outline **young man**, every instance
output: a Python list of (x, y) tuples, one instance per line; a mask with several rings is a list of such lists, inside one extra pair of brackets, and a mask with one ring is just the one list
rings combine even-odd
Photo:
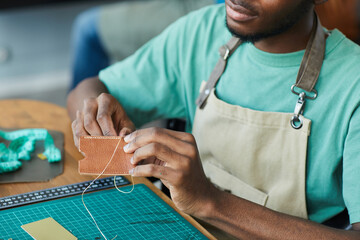
[[(74, 121), (72, 125), (76, 145), (81, 135), (124, 135), (128, 145), (123, 148), (127, 153), (134, 153), (132, 176), (158, 176), (170, 190), (172, 199), (179, 209), (217, 227), (231, 235), (243, 239), (360, 239), (360, 191), (358, 183), (360, 179), (360, 106), (360, 72), (359, 67), (360, 49), (337, 30), (324, 31), (314, 15), (314, 5), (325, 1), (299, 0), (225, 0), (225, 6), (206, 7), (179, 20), (129, 58), (101, 72), (98, 78), (89, 79), (80, 84), (68, 97), (69, 114)], [(181, 117), (187, 119), (189, 134), (162, 129), (146, 129), (135, 131), (135, 126), (139, 126), (148, 121), (163, 117)], [(339, 230), (319, 224), (342, 212), (346, 207), (349, 212), (352, 231)], [(232, 35), (242, 40), (242, 45), (235, 37), (222, 49), (220, 61), (217, 49), (229, 41)], [(205, 86), (201, 83), (209, 78)]]

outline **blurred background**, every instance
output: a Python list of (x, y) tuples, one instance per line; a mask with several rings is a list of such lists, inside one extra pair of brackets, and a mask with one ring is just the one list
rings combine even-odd
[[(42, 100), (65, 106), (67, 93), (71, 83), (72, 48), (71, 39), (72, 26), (76, 17), (82, 12), (92, 7), (120, 1), (108, 0), (83, 0), (0, 0), (0, 99), (13, 98), (24, 98)], [(326, 3), (316, 8), (324, 25), (329, 28), (338, 28), (354, 41), (359, 43), (360, 35), (360, 0), (330, 0)]]
[(66, 96), (71, 80), (71, 32), (73, 23), (77, 15), (90, 8), (115, 1), (109, 1), (89, 0), (85, 1), (75, 0), (70, 1), (62, 0), (0, 0), (0, 98), (26, 98), (42, 100), (52, 102), (64, 106), (66, 102)]

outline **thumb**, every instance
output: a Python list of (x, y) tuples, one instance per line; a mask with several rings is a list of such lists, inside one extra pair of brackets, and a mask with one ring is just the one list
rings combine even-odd
[(129, 134), (135, 131), (136, 130), (135, 126), (132, 121), (129, 120), (127, 121), (122, 122), (122, 127), (119, 133), (119, 135), (120, 137), (124, 137)]

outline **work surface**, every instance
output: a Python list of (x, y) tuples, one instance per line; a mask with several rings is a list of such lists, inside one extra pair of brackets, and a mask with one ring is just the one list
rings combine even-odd
[[(88, 208), (92, 213), (104, 235), (111, 239), (117, 235), (117, 239), (208, 239), (155, 194), (145, 185), (140, 184), (135, 186), (134, 191), (130, 194), (119, 193), (116, 189), (106, 190), (84, 195), (84, 200)], [(86, 211), (81, 200), (81, 196), (76, 196), (8, 210), (0, 211), (0, 236), (5, 239), (32, 239), (21, 227), (22, 225), (50, 217), (54, 219), (79, 239), (102, 239), (102, 236), (93, 223), (89, 215)], [(132, 187), (130, 186), (121, 189), (125, 191), (130, 191)]]
[[(82, 159), (82, 155), (78, 151), (74, 145), (71, 129), (71, 123), (64, 108), (51, 104), (36, 101), (20, 100), (5, 100), (0, 102), (0, 109), (2, 109), (2, 118), (0, 118), (0, 126), (4, 128), (45, 128), (60, 131), (64, 133), (65, 146), (64, 167), (64, 173), (48, 182), (36, 183), (24, 183), (0, 184), (0, 197), (2, 197), (34, 191), (64, 185), (85, 181), (92, 180), (91, 176), (82, 176), (78, 174), (78, 160)], [(173, 203), (158, 189), (145, 178), (134, 178), (134, 183), (144, 183), (151, 191), (144, 187), (143, 192), (137, 190), (133, 193), (127, 196), (118, 192), (110, 191), (110, 198), (113, 193), (117, 195), (110, 201), (120, 201), (125, 198), (138, 196), (136, 194), (141, 194), (145, 197), (153, 197), (153, 192), (169, 205), (177, 211)], [(209, 238), (214, 239), (209, 233), (190, 217), (185, 214), (177, 212)], [(37, 212), (31, 213), (31, 210), (36, 210), (39, 204), (35, 204), (27, 207), (23, 207), (23, 209), (30, 209), (30, 213), (26, 222), (20, 221), (22, 223), (31, 222), (37, 215), (42, 216)], [(114, 204), (99, 199), (100, 202), (95, 205), (105, 209), (118, 208), (119, 202)], [(81, 225), (85, 229), (92, 224), (84, 214), (84, 208), (80, 206), (78, 214), (89, 223)], [(15, 218), (13, 213), (11, 222), (5, 221), (11, 229), (15, 229), (12, 221), (19, 221), (15, 219), (22, 215), (17, 213)], [(64, 219), (69, 218), (73, 225), (76, 222), (74, 218), (76, 215), (66, 213)], [(0, 211), (0, 218), (13, 211), (18, 211), (15, 209), (6, 210)], [(143, 205), (138, 202), (135, 205), (143, 211), (145, 210)], [(122, 210), (131, 215), (132, 208)], [(160, 209), (167, 206), (158, 202)], [(116, 217), (120, 220), (117, 222), (121, 225), (121, 217)], [(141, 223), (144, 228), (149, 224)], [(112, 232), (106, 227), (101, 229)], [(171, 227), (171, 223), (166, 223), (167, 227)], [(91, 198), (84, 201), (90, 200), (89, 206), (91, 206)], [(5, 219), (0, 219), (2, 225)], [(153, 218), (147, 218), (144, 215), (145, 219), (151, 220)], [(67, 211), (75, 207), (68, 207)], [(137, 201), (144, 201), (144, 199), (138, 199)], [(54, 218), (61, 223), (62, 220)], [(94, 196), (98, 198), (97, 192)], [(131, 239), (138, 239), (135, 236)], [(146, 221), (137, 219), (136, 221)], [(115, 209), (113, 212), (119, 211)], [(0, 239), (4, 236), (0, 235)], [(164, 239), (160, 235), (160, 239)], [(120, 237), (116, 239), (124, 239)], [(191, 237), (189, 239), (197, 239)], [(143, 189), (140, 186), (139, 190)], [(79, 195), (74, 198), (79, 198)], [(181, 221), (176, 223), (181, 224)], [(173, 231), (178, 231), (174, 228)], [(125, 231), (130, 233), (130, 230)]]

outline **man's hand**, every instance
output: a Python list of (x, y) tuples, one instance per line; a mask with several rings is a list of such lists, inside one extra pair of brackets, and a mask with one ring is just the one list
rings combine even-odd
[[(169, 189), (174, 203), (181, 211), (202, 219), (240, 239), (359, 239), (359, 232), (333, 229), (320, 224), (274, 211), (217, 189), (206, 178), (200, 161), (195, 139), (191, 134), (156, 128), (150, 128), (136, 131), (126, 136), (124, 141), (128, 143), (124, 148), (124, 152), (133, 153), (132, 164), (138, 165), (130, 172), (134, 176), (158, 177)], [(359, 225), (354, 225), (355, 230)]]
[(81, 136), (124, 136), (130, 133), (136, 129), (132, 121), (129, 119), (120, 103), (111, 95), (106, 93), (102, 93), (96, 98), (86, 98), (84, 101), (82, 110), (76, 112), (76, 119), (72, 122), (72, 127), (75, 145), (78, 147), (78, 141)]
[(195, 140), (191, 134), (158, 128), (150, 128), (136, 131), (125, 137), (125, 142), (129, 143), (124, 147), (124, 151), (128, 153), (134, 153), (132, 163), (137, 166), (132, 170), (131, 175), (136, 176), (152, 177), (160, 178), (165, 185), (169, 188), (172, 199), (177, 207), (184, 212), (196, 216), (201, 217), (211, 206), (211, 199), (215, 196), (217, 189), (209, 182), (204, 173), (200, 160)]

